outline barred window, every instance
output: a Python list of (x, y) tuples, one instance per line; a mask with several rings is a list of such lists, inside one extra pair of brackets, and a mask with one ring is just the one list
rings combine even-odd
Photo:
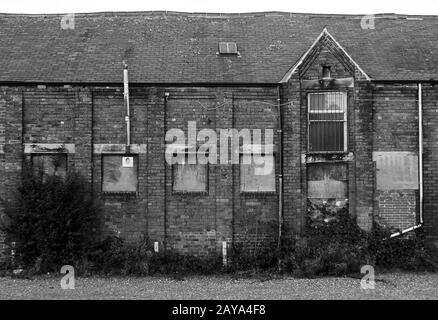
[(322, 92), (320, 93), (312, 93), (308, 94), (308, 148), (310, 152), (338, 152), (347, 151), (347, 94), (344, 92)]

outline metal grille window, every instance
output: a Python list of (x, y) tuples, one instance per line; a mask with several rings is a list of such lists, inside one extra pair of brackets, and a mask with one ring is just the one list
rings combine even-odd
[(347, 94), (344, 92), (323, 92), (321, 93), (312, 93), (308, 94), (308, 147), (310, 152), (341, 152), (347, 150)]

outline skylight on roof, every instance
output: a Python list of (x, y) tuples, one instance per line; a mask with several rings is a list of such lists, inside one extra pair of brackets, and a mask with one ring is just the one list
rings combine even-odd
[(238, 55), (237, 44), (236, 42), (219, 42), (219, 49), (218, 53), (221, 54), (233, 54)]

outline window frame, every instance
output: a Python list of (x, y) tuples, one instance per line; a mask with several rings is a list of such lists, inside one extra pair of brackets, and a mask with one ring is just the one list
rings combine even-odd
[[(187, 190), (175, 190), (175, 179), (176, 167), (179, 165), (183, 165), (180, 163), (175, 163), (171, 165), (171, 169), (172, 189), (172, 194), (181, 195), (208, 195), (209, 193), (209, 163), (203, 164), (196, 163), (196, 165), (205, 166), (206, 176), (205, 186), (205, 190), (200, 191), (200, 190), (193, 191)], [(190, 153), (197, 153), (193, 151), (192, 152), (188, 152), (186, 151), (184, 155), (185, 155), (185, 159), (186, 163), (183, 164), (189, 164), (188, 161), (188, 154)]]
[[(218, 54), (223, 55), (237, 55), (239, 54), (237, 42), (229, 41), (220, 41), (218, 44)], [(221, 45), (225, 46), (226, 44), (226, 52), (222, 52), (221, 49)], [(234, 50), (230, 50), (230, 48), (232, 45), (232, 49), (236, 49)]]
[[(105, 153), (101, 155), (101, 193), (104, 195), (133, 195), (137, 196), (139, 192), (139, 155), (137, 154), (114, 153), (113, 153)], [(122, 158), (123, 157), (132, 157), (137, 159), (133, 161), (137, 163), (137, 169), (135, 170), (136, 176), (136, 191), (104, 191), (103, 187), (104, 179), (104, 157), (108, 157), (106, 156), (118, 156)]]
[[(244, 152), (240, 152), (239, 155), (239, 192), (242, 194), (276, 194), (278, 190), (277, 181), (277, 171), (276, 173), (277, 167), (277, 156), (275, 150), (272, 154), (274, 167), (273, 169), (274, 179), (274, 190), (264, 190), (260, 191), (252, 190), (243, 190), (242, 187), (243, 187), (242, 180), (242, 172), (241, 167), (243, 164), (241, 160), (246, 153)], [(264, 151), (260, 154), (265, 155)], [(253, 157), (253, 155), (251, 152), (250, 156)]]
[(60, 178), (64, 178), (67, 176), (69, 168), (68, 163), (69, 160), (68, 153), (64, 152), (33, 152), (29, 154), (30, 162), (33, 172), (35, 172), (34, 159), (34, 157), (43, 156), (61, 156), (65, 157), (65, 174), (64, 176), (60, 176), (55, 174), (55, 176), (62, 177)]
[[(307, 92), (307, 98), (306, 100), (307, 104), (306, 108), (307, 112), (307, 152), (313, 154), (328, 154), (326, 153), (335, 154), (343, 154), (348, 152), (348, 127), (349, 123), (348, 118), (348, 105), (349, 99), (347, 90), (326, 90), (324, 91), (315, 91)], [(319, 95), (331, 94), (329, 93), (341, 94), (345, 102), (345, 109), (343, 112), (344, 115), (342, 120), (325, 120), (332, 123), (339, 122), (343, 122), (343, 150), (334, 150), (330, 151), (318, 150), (311, 150), (310, 145), (310, 125), (312, 122), (316, 123), (324, 121), (318, 120), (310, 120), (310, 114), (327, 114), (331, 112), (327, 110), (323, 110), (319, 112), (311, 111), (310, 108), (310, 99), (311, 95)]]
[[(350, 165), (351, 164), (347, 161), (338, 161), (334, 162), (314, 162), (306, 163), (306, 198), (309, 199), (313, 200), (317, 199), (321, 200), (333, 199), (340, 200), (345, 199), (349, 199), (350, 197), (349, 195), (351, 186), (350, 185), (349, 173), (351, 168)], [(344, 197), (339, 198), (325, 197), (324, 198), (318, 197), (310, 197), (309, 194), (309, 181), (316, 181), (314, 180), (310, 180), (309, 177), (309, 167), (315, 167), (319, 165), (323, 165), (322, 166), (326, 165), (339, 166), (345, 166), (345, 175), (346, 173), (345, 179), (340, 180), (336, 180), (336, 181), (345, 182), (346, 186), (346, 196)]]

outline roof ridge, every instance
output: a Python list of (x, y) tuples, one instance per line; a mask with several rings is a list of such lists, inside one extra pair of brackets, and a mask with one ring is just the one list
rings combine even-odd
[[(86, 17), (101, 16), (137, 16), (141, 15), (146, 16), (182, 16), (206, 18), (214, 18), (221, 17), (225, 18), (240, 17), (259, 17), (263, 16), (267, 17), (272, 16), (295, 16), (322, 17), (320, 18), (329, 17), (361, 18), (364, 16), (373, 15), (377, 18), (413, 18), (438, 17), (438, 15), (428, 15), (387, 13), (363, 14), (347, 14), (335, 13), (331, 14), (323, 13), (310, 13), (296, 12), (274, 11), (250, 12), (223, 13), (215, 12), (194, 12), (172, 11), (166, 11), (160, 10), (158, 11), (106, 11), (73, 13), (78, 17), (82, 16)], [(60, 17), (71, 13), (66, 12), (62, 13), (0, 13), (0, 17)]]

